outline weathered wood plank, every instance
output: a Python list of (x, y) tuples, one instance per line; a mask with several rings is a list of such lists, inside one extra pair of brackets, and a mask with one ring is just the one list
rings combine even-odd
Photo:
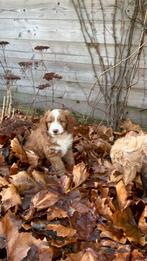
[[(90, 58), (87, 50), (84, 44), (80, 43), (60, 42), (46, 42), (42, 44), (50, 46), (49, 51), (43, 54), (43, 59), (46, 66), (49, 70), (60, 72), (64, 71), (68, 73), (70, 71), (77, 73), (77, 71), (88, 71), (92, 73), (91, 59)], [(17, 41), (13, 40), (8, 46), (5, 51), (7, 59), (7, 63), (10, 70), (12, 70), (21, 67), (17, 64), (22, 61), (27, 61), (31, 59), (35, 61), (42, 59), (41, 53), (33, 51), (33, 49), (36, 45), (30, 41)], [(143, 51), (142, 55), (140, 59), (140, 73), (145, 75), (147, 73), (142, 69), (147, 68), (147, 64), (145, 58), (147, 55), (147, 47), (145, 47)], [(114, 55), (114, 45), (108, 45), (107, 47), (110, 54), (108, 59), (110, 64), (113, 65), (114, 63), (113, 57)], [(96, 54), (94, 54), (95, 60), (94, 60), (96, 67), (97, 71), (100, 71), (99, 61)], [(105, 49), (103, 45), (100, 45), (101, 51), (103, 58), (105, 55)], [(3, 61), (3, 54), (0, 49), (0, 60)], [(104, 61), (107, 66), (107, 60), (105, 57)], [(43, 43), (37, 42), (37, 46)], [(38, 70), (41, 70), (40, 65)], [(135, 50), (138, 47), (134, 47)], [(94, 49), (92, 53), (95, 53)], [(122, 67), (123, 65), (125, 63), (122, 63)]]
[[(56, 41), (64, 39), (64, 41), (71, 41), (71, 39), (75, 42), (84, 42), (83, 36), (81, 30), (80, 25), (78, 21), (70, 20), (69, 19), (68, 24), (66, 20), (61, 20), (60, 23), (56, 20), (42, 20), (19, 20), (19, 21), (14, 19), (12, 20), (3, 19), (3, 23), (0, 23), (0, 32), (1, 38), (5, 38), (6, 37), (12, 39), (30, 39), (28, 40), (35, 39), (40, 39), (45, 40)], [(106, 36), (105, 34), (107, 44), (113, 44), (114, 42), (113, 36), (112, 25), (111, 23), (107, 23), (107, 27)], [(102, 23), (98, 23), (96, 27), (97, 29), (95, 33), (97, 38), (100, 43), (104, 43), (103, 25)], [(121, 38), (122, 29), (120, 22), (117, 26), (116, 36), (119, 43)], [(134, 42), (139, 41), (140, 30), (138, 27), (138, 31), (139, 32), (134, 35)], [(125, 25), (127, 30), (128, 25), (127, 22)], [(87, 23), (86, 21), (87, 25), (88, 27), (88, 21)]]
[[(91, 106), (88, 105), (86, 100), (82, 99), (83, 100), (76, 99), (76, 95), (71, 98), (71, 92), (68, 96), (68, 94), (63, 97), (62, 97), (55, 95), (53, 100), (53, 98), (52, 95), (44, 95), (40, 93), (40, 95), (37, 95), (36, 98), (36, 106), (39, 107), (48, 107), (48, 105), (46, 104), (50, 103), (52, 107), (55, 106), (59, 105), (63, 106), (63, 105), (68, 107), (75, 111), (88, 114), (87, 113), (92, 110)], [(17, 104), (17, 97), (19, 97), (19, 102), (21, 102), (22, 100), (23, 105), (29, 107), (33, 102), (34, 93), (32, 92), (22, 92), (19, 91), (15, 93), (14, 105), (16, 102)], [(134, 100), (138, 102), (136, 103), (132, 101), (129, 101), (128, 107), (136, 108), (136, 112), (138, 107), (139, 110), (141, 110), (141, 108), (147, 108), (146, 104), (147, 100), (147, 97), (144, 101), (139, 92), (134, 95), (136, 98)], [(100, 111), (98, 110), (100, 109), (96, 109), (95, 116), (96, 116), (100, 115), (99, 116), (101, 119), (102, 115), (100, 114), (103, 109), (104, 111), (104, 105), (102, 101), (98, 104), (98, 108), (102, 109)], [(0, 89), (1, 96), (0, 96), (2, 100), (2, 98), (5, 93), (4, 90)], [(24, 99), (23, 97), (21, 101), (21, 97), (25, 96), (26, 98)], [(79, 107), (80, 105), (80, 110), (78, 109)], [(137, 118), (138, 120), (138, 116), (137, 114)], [(96, 113), (98, 112), (98, 115)], [(104, 113), (103, 115), (104, 118)], [(136, 105), (137, 103), (137, 107)], [(81, 106), (82, 104), (82, 108)]]
[[(38, 62), (38, 66), (34, 68), (32, 67), (33, 72), (36, 78), (36, 80), (39, 78), (41, 73), (42, 75), (47, 71), (59, 73), (64, 78), (69, 80), (71, 77), (71, 80), (82, 81), (90, 82), (90, 83), (95, 81), (93, 70), (90, 62), (90, 58), (89, 57), (81, 56), (56, 55), (52, 55), (47, 59), (49, 60), (44, 59), (44, 63), (43, 66), (41, 61), (37, 59), (34, 59), (33, 55), (29, 56), (28, 59), (24, 58), (23, 56), (18, 58), (17, 55), (10, 57), (10, 55), (7, 59), (7, 69), (12, 71), (17, 74), (22, 75), (22, 71), (19, 62), (26, 62), (30, 61), (35, 62), (33, 63)], [(134, 81), (146, 81), (147, 77), (147, 64), (143, 62), (145, 61), (141, 59), (140, 63), (140, 67), (138, 71), (136, 73), (136, 77)], [(98, 59), (96, 57), (95, 63), (95, 67), (98, 75), (102, 72), (102, 68), (100, 67)], [(0, 55), (0, 59), (4, 66), (5, 66), (3, 56)], [(113, 60), (110, 56), (109, 61), (113, 65), (114, 61)], [(104, 61), (107, 69), (107, 60), (105, 57)], [(111, 71), (113, 76), (113, 68)], [(122, 68), (124, 65), (124, 63), (122, 63)], [(143, 87), (142, 83), (140, 87)], [(1, 71), (2, 73), (2, 69), (1, 67)], [(130, 67), (131, 69), (131, 64)]]
[[(9, 9), (16, 8), (31, 8), (38, 7), (45, 8), (49, 7), (51, 9), (57, 7), (66, 9), (69, 8), (73, 8), (72, 1), (70, 0), (42, 0), (44, 1), (38, 0), (13, 0), (9, 1), (1, 0), (0, 3), (0, 7), (4, 9), (5, 8)], [(104, 7), (106, 7), (114, 5), (114, 0), (102, 0)], [(91, 8), (91, 2), (87, 0), (86, 5), (89, 8)], [(97, 6), (98, 2), (97, 0), (93, 0), (93, 3), (94, 7)]]
[[(89, 58), (89, 54), (86, 46), (85, 43), (78, 42), (74, 42), (70, 41), (71, 42), (59, 41), (49, 41), (35, 40), (33, 39), (28, 41), (28, 40), (17, 39), (13, 39), (11, 40), (7, 38), (5, 38), (0, 40), (8, 41), (10, 44), (6, 46), (5, 51), (7, 57), (11, 56), (11, 52), (15, 52), (12, 56), (18, 57), (21, 58), (19, 59), (24, 58), (28, 59), (29, 57), (33, 57), (36, 59), (42, 59), (40, 52), (34, 50), (35, 46), (39, 45), (43, 45), (51, 47), (48, 50), (43, 53), (43, 56), (45, 60), (49, 60), (46, 58), (51, 54), (77, 56), (88, 56)], [(107, 44), (107, 49), (110, 55), (109, 55), (112, 59), (115, 55), (115, 49), (113, 44)], [(102, 56), (106, 56), (106, 50), (103, 43), (102, 42), (99, 46), (101, 53)], [(147, 44), (143, 49), (143, 53), (141, 59), (143, 60), (146, 58), (143, 56), (147, 55)], [(137, 50), (138, 46), (138, 43), (136, 42), (132, 51)], [(94, 48), (91, 48), (91, 52), (96, 55)], [(118, 47), (123, 48), (123, 44)], [(124, 57), (126, 53), (124, 51)], [(2, 53), (1, 50), (0, 48), (0, 53)]]
[[(76, 84), (83, 85), (86, 83), (90, 86), (95, 82), (95, 79), (93, 71), (90, 65), (86, 67), (83, 67), (80, 71), (80, 67), (77, 63), (77, 67), (76, 69), (76, 64), (65, 65), (60, 63), (58, 64), (57, 62), (53, 64), (51, 63), (47, 65), (48, 72), (54, 72), (62, 76), (62, 80), (65, 82), (75, 82)], [(15, 67), (14, 63), (12, 66), (7, 67), (7, 71), (8, 70), (21, 77), (24, 86), (28, 85), (32, 85), (31, 80), (33, 74), (33, 82), (34, 80), (36, 86), (41, 83), (43, 83), (47, 81), (43, 80), (44, 73), (45, 75), (46, 70), (43, 70), (41, 66), (36, 69), (28, 70), (24, 74), (20, 67)], [(144, 90), (146, 88), (147, 76), (147, 69), (141, 69), (137, 71), (135, 77), (133, 81), (134, 86), (131, 88), (142, 89)], [(101, 71), (99, 65), (97, 68), (97, 74), (100, 75)], [(3, 69), (1, 67), (0, 72), (1, 78), (4, 74)], [(101, 76), (100, 81), (104, 80)], [(27, 82), (29, 81), (30, 83)]]
[[(47, 95), (48, 97), (52, 97), (53, 93), (56, 98), (60, 97), (62, 99), (66, 99), (79, 101), (86, 101), (89, 95), (92, 85), (92, 83), (86, 82), (79, 82), (71, 81), (71, 76), (69, 81), (66, 81), (66, 79), (60, 80), (55, 80), (52, 86), (47, 89), (39, 91), (40, 95)], [(135, 106), (141, 108), (142, 106), (142, 108), (147, 106), (147, 95), (145, 95), (147, 92), (143, 87), (141, 89), (141, 81), (139, 81), (139, 87), (135, 86), (130, 90), (129, 101), (129, 106)], [(34, 92), (37, 93), (37, 89), (36, 90), (35, 86), (37, 87), (37, 83), (36, 81), (34, 87), (31, 79), (27, 79), (22, 79), (16, 83), (15, 83), (13, 87), (14, 93), (20, 92), (24, 93), (33, 94)], [(99, 88), (97, 86), (92, 93), (91, 100), (96, 98), (99, 92)], [(1, 81), (0, 84), (0, 89), (6, 89), (5, 83)], [(99, 103), (101, 103), (100, 104), (104, 102), (102, 98), (101, 99)], [(38, 80), (38, 84), (43, 83), (43, 82)], [(142, 82), (143, 86), (144, 82)], [(98, 96), (102, 97), (102, 95)]]
[[(35, 20), (61, 20), (70, 20), (70, 19), (74, 20), (78, 20), (77, 14), (73, 8), (69, 9), (61, 8), (58, 6), (56, 6), (51, 9), (47, 7), (45, 8), (37, 8), (31, 9), (27, 8), (19, 9), (1, 9), (0, 7), (0, 21), (3, 22), (3, 19), (15, 19), (20, 20), (24, 19)], [(103, 16), (102, 12), (100, 8), (95, 8), (93, 11), (93, 13), (91, 13), (91, 9), (87, 9), (88, 14), (90, 19), (91, 19), (91, 15), (94, 22), (95, 21), (101, 21), (103, 20)], [(112, 7), (108, 7), (105, 9), (105, 13), (107, 17), (107, 21), (112, 21), (112, 17), (114, 8)], [(119, 19), (119, 15), (116, 16), (116, 21), (118, 22), (120, 18)], [(85, 19), (87, 19), (86, 14), (85, 16), (83, 11), (83, 15)], [(128, 19), (126, 15), (125, 17), (126, 21)]]
[[(64, 94), (69, 91), (70, 97), (74, 94), (75, 91), (77, 94), (76, 100), (80, 95), (81, 100), (85, 100), (88, 96), (93, 85), (92, 83), (88, 82), (81, 82), (71, 81), (71, 78), (70, 81), (61, 80), (57, 81), (54, 81), (53, 86), (53, 87), (55, 90), (57, 96), (61, 96), (61, 93)], [(14, 84), (13, 89), (15, 91), (19, 90), (21, 92), (31, 93), (34, 92), (34, 91), (34, 87), (36, 91), (37, 93), (37, 88), (39, 84), (42, 84), (47, 82), (45, 81), (39, 80), (35, 82), (35, 86), (33, 87), (33, 84), (31, 79), (24, 79), (22, 78), (21, 80)], [(140, 82), (132, 87), (134, 88), (131, 89), (131, 93), (140, 93), (141, 96), (144, 101), (146, 101), (147, 91), (144, 87), (143, 88), (144, 82)], [(99, 92), (99, 88), (97, 86), (90, 97), (95, 99), (95, 95)], [(1, 81), (0, 84), (0, 89), (6, 89), (6, 83), (3, 81)], [(133, 97), (133, 103), (135, 100), (136, 104), (136, 107), (138, 107), (138, 96), (134, 99)], [(45, 90), (45, 94), (47, 91), (47, 93), (51, 92), (52, 87)], [(42, 89), (39, 93), (43, 93)], [(132, 100), (132, 96), (130, 99)], [(79, 96), (78, 94), (79, 91)]]

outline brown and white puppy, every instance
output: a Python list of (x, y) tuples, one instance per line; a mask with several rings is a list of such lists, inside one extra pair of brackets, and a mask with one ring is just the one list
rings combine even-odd
[[(73, 129), (75, 122), (74, 118), (70, 115), (69, 111), (65, 110), (58, 109), (54, 109), (51, 111), (47, 111), (36, 129), (32, 131), (24, 147), (27, 154), (34, 153), (38, 156), (40, 160), (47, 159), (50, 161), (51, 165), (56, 169), (57, 175), (61, 176), (65, 173), (65, 169), (64, 162), (65, 162), (70, 170), (74, 167), (74, 159), (72, 150), (73, 138)], [(36, 167), (35, 163), (33, 167)]]

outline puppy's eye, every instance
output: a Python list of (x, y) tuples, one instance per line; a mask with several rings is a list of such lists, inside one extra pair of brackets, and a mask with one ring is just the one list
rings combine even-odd
[(62, 124), (65, 124), (65, 121), (64, 120), (60, 120), (61, 125)]

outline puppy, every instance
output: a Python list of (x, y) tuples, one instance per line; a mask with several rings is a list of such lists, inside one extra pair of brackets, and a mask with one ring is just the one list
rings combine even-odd
[[(65, 110), (58, 109), (54, 109), (50, 111), (47, 111), (44, 116), (40, 121), (38, 127), (34, 130), (32, 132), (28, 138), (24, 147), (27, 154), (33, 153), (38, 156), (39, 160), (48, 159), (51, 164), (54, 168), (59, 176), (62, 176), (65, 172), (65, 168), (64, 163), (68, 164), (67, 165), (68, 169), (72, 170), (74, 163), (74, 159), (72, 150), (73, 138), (73, 128), (75, 123), (75, 119), (70, 115), (69, 111)], [(33, 163), (33, 167), (37, 167), (38, 163), (37, 161)]]

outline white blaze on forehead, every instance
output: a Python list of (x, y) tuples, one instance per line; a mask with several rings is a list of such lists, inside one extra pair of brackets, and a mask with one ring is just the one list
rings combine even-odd
[(61, 112), (59, 109), (55, 109), (51, 111), (52, 116), (56, 119), (55, 120), (56, 122)]

